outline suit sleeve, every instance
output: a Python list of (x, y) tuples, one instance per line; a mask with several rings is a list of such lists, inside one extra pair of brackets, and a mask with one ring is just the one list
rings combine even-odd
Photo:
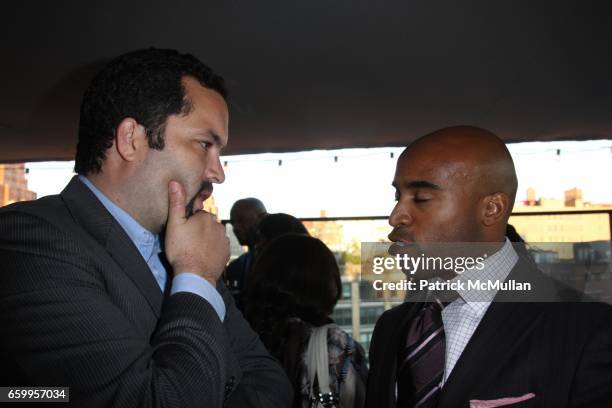
[(3, 385), (69, 386), (71, 406), (158, 407), (221, 407), (228, 393), (226, 385), (242, 357), (233, 350), (232, 337), (211, 306), (203, 299), (192, 293), (178, 293), (166, 298), (156, 329), (150, 337), (138, 329), (137, 322), (130, 321), (109, 298), (105, 279), (79, 242), (45, 221), (34, 216), (17, 212), (3, 212), (0, 216), (0, 323), (3, 334), (0, 341), (0, 357), (13, 371), (2, 373)]
[(601, 320), (601, 324), (594, 330), (582, 352), (572, 386), (569, 406), (573, 408), (587, 408), (609, 407), (612, 399), (612, 308), (606, 305), (605, 311), (606, 315)]
[(385, 332), (389, 324), (389, 318), (390, 314), (388, 310), (380, 316), (375, 325), (370, 344), (369, 351), (369, 359), (370, 367), (367, 379), (367, 386), (365, 404), (365, 408), (373, 408), (380, 405), (381, 397), (384, 393), (386, 388), (381, 379), (386, 378), (382, 371), (386, 369), (381, 364), (381, 353), (385, 352), (386, 345), (378, 343), (385, 343)]
[(293, 399), (293, 392), (292, 387), (284, 371), (279, 364), (267, 351), (257, 335), (252, 329), (236, 306), (233, 297), (220, 279), (217, 286), (225, 301), (227, 313), (224, 325), (227, 330), (233, 352), (237, 359), (242, 375), (234, 390), (230, 381), (229, 397), (226, 404), (229, 407), (268, 407), (272, 408), (281, 407), (290, 407)]

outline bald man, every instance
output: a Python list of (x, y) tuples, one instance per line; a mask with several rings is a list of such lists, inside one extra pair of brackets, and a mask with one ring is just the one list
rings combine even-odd
[(384, 313), (377, 322), (370, 346), (370, 371), (366, 407), (465, 407), (469, 406), (566, 407), (609, 407), (612, 402), (612, 307), (597, 303), (576, 303), (580, 296), (541, 274), (530, 260), (516, 251), (504, 236), (516, 193), (517, 181), (512, 159), (503, 142), (492, 133), (483, 129), (463, 126), (442, 129), (418, 139), (404, 151), (398, 160), (394, 181), (397, 203), (388, 220), (393, 229), (389, 237), (394, 243), (390, 252), (431, 247), (437, 243), (464, 242), (479, 243), (490, 250), (481, 269), (472, 269), (460, 275), (444, 270), (432, 270), (416, 275), (416, 279), (455, 281), (459, 279), (530, 282), (535, 290), (518, 292), (461, 290), (446, 292), (446, 301), (440, 301), (436, 292), (428, 291), (415, 295), (414, 299)]
[(240, 310), (244, 309), (242, 294), (244, 290), (245, 280), (254, 262), (255, 256), (254, 252), (256, 241), (256, 228), (259, 222), (267, 215), (267, 211), (263, 203), (257, 198), (250, 197), (236, 201), (230, 211), (230, 222), (232, 225), (234, 233), (240, 244), (248, 247), (248, 251), (231, 262), (226, 268), (224, 275), (224, 279), (234, 298), (237, 306)]
[(234, 233), (239, 241), (240, 245), (247, 246), (250, 251), (254, 249), (255, 241), (255, 232), (258, 222), (268, 213), (263, 203), (257, 198), (250, 197), (236, 201), (230, 211), (230, 221), (232, 225)]

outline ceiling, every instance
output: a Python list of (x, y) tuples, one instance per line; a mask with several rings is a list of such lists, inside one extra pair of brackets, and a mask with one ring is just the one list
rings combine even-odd
[(3, 7), (4, 18), (0, 30), (2, 49), (0, 68), (0, 162), (61, 159), (73, 159), (80, 98), (91, 76), (110, 58), (124, 52), (149, 46), (174, 48), (194, 54), (226, 78), (231, 92), (230, 139), (227, 154), (373, 146), (398, 146), (432, 130), (454, 124), (469, 124), (489, 128), (508, 141), (612, 138), (612, 31), (605, 2), (475, 1), (279, 1), (224, 1), (130, 2), (111, 0), (94, 2), (76, 1), (7, 2)]

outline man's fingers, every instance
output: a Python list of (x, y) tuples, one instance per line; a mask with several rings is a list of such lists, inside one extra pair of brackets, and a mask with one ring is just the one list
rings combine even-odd
[(183, 186), (179, 182), (175, 181), (170, 181), (168, 188), (168, 198), (169, 202), (168, 211), (168, 226), (174, 225), (181, 222), (185, 220), (186, 216), (185, 211), (186, 201), (185, 192)]

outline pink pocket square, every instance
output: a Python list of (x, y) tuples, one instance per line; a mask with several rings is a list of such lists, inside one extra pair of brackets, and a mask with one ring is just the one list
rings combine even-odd
[(501, 407), (508, 406), (531, 399), (535, 397), (535, 394), (531, 393), (528, 393), (524, 395), (519, 397), (509, 397), (492, 400), (470, 400), (469, 403), (470, 403), (469, 408), (488, 408)]

